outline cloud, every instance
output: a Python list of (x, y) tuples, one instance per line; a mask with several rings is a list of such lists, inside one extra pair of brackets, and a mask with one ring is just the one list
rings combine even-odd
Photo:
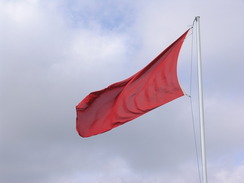
[[(209, 175), (211, 182), (243, 182), (243, 161), (242, 130), (243, 108), (242, 63), (243, 23), (243, 1), (219, 1), (213, 2), (171, 1), (102, 1), (55, 1), (21, 0), (23, 1), (0, 1), (1, 39), (0, 43), (1, 67), (1, 103), (0, 107), (1, 125), (1, 182), (52, 182), (56, 183), (67, 182), (86, 182), (90, 183), (115, 182), (191, 182), (198, 181), (189, 99), (185, 97), (178, 99), (110, 132), (86, 139), (80, 138), (75, 130), (75, 105), (90, 92), (104, 88), (110, 84), (128, 77), (144, 66), (185, 31), (192, 22), (195, 15), (201, 15), (202, 50), (203, 56), (207, 151), (209, 168)], [(183, 46), (179, 63), (179, 73), (182, 86), (189, 92), (188, 83), (191, 41), (189, 36)], [(193, 93), (194, 102), (198, 96)], [(196, 116), (196, 127), (198, 127)]]

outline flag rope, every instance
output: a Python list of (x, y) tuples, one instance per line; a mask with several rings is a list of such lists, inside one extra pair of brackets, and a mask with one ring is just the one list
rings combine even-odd
[(189, 97), (191, 113), (192, 122), (193, 132), (194, 139), (195, 151), (197, 162), (198, 175), (199, 181), (201, 183), (201, 178), (200, 167), (199, 154), (197, 146), (196, 128), (195, 123), (195, 118), (193, 108), (192, 93), (193, 73), (193, 55), (194, 35), (194, 31), (193, 27), (194, 25), (195, 19), (194, 19), (192, 27), (191, 38), (191, 53), (190, 70), (190, 76), (189, 87), (190, 85), (189, 92)]

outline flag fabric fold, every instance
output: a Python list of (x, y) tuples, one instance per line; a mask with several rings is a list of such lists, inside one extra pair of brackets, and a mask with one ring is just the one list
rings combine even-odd
[(77, 116), (76, 121), (76, 129), (80, 136), (87, 137), (103, 133), (134, 119), (158, 107), (184, 95), (184, 94), (179, 84), (177, 74), (177, 62), (180, 50), (184, 40), (189, 30), (186, 31), (186, 32), (160, 54), (144, 68), (129, 78), (111, 85), (104, 89), (97, 91), (91, 93), (80, 102), (76, 107)]

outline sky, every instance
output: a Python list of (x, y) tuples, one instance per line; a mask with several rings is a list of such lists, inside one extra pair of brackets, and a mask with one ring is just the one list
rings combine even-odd
[[(191, 48), (194, 43), (195, 29), (188, 36), (184, 43), (179, 57), (178, 70), (179, 79), (183, 89), (192, 95), (193, 119), (189, 97), (184, 96), (158, 108), (128, 123), (103, 134), (87, 138), (80, 137), (75, 128), (76, 111), (75, 106), (90, 92), (102, 89), (113, 83), (127, 78), (145, 66), (163, 50), (187, 30), (192, 24), (195, 16), (201, 16), (201, 35), (204, 103), (207, 163), (209, 183), (244, 183), (244, 98), (243, 73), (244, 63), (243, 59), (244, 29), (244, 0), (174, 0), (153, 0), (149, 1), (141, 0), (81, 0), (0, 0), (0, 143), (0, 182), (7, 183), (149, 183), (191, 183), (200, 182), (197, 161), (200, 157), (196, 75), (196, 51), (193, 45), (193, 53), (191, 57)], [(192, 93), (190, 89), (191, 61), (192, 59)], [(193, 125), (195, 128), (195, 146)]]

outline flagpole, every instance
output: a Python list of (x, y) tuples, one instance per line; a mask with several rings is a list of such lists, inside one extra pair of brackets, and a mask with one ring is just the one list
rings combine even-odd
[(200, 16), (197, 16), (195, 20), (196, 20), (197, 26), (197, 46), (198, 70), (198, 81), (199, 99), (199, 107), (200, 125), (201, 140), (202, 162), (202, 169), (203, 183), (207, 183), (207, 168), (206, 157), (205, 138), (205, 132), (204, 115), (204, 111), (203, 96), (202, 77), (202, 66), (201, 53), (201, 49), (200, 30)]

